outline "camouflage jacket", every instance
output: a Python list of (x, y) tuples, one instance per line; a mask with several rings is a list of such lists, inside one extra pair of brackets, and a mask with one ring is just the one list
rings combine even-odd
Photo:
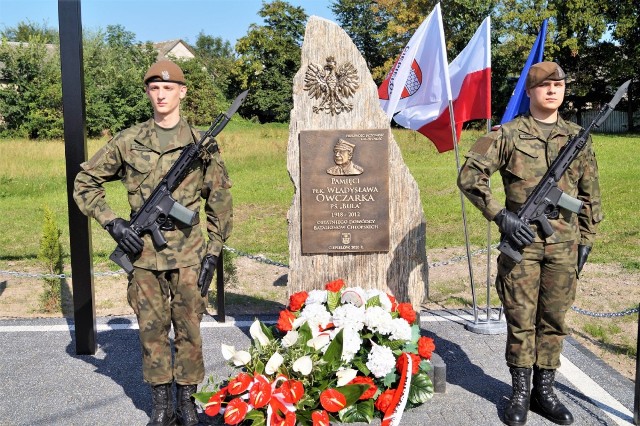
[[(183, 148), (194, 141), (193, 131), (197, 141), (199, 133), (191, 128), (183, 118), (180, 122), (177, 135), (162, 152), (152, 119), (118, 133), (87, 162), (81, 164), (81, 170), (75, 179), (74, 198), (81, 211), (96, 220), (103, 227), (118, 216), (106, 202), (104, 183), (121, 179), (127, 191), (132, 214), (139, 209), (178, 158)], [(201, 198), (205, 200), (204, 211), (206, 215), (208, 239), (207, 245), (199, 224), (186, 227), (177, 221), (175, 229), (162, 231), (168, 245), (160, 251), (155, 247), (149, 234), (143, 235), (144, 249), (134, 263), (136, 267), (152, 270), (168, 270), (198, 264), (205, 254), (219, 255), (224, 241), (229, 237), (232, 229), (232, 200), (230, 190), (231, 182), (219, 152), (209, 149), (196, 163), (173, 193), (174, 200), (193, 211), (200, 211)]]
[[(492, 220), (504, 206), (493, 194), (489, 185), (489, 178), (495, 172), (499, 170), (504, 187), (506, 208), (515, 213), (526, 200), (570, 137), (581, 131), (579, 126), (560, 118), (546, 141), (534, 119), (529, 115), (523, 115), (513, 120), (477, 140), (465, 157), (466, 161), (459, 173), (458, 186), (472, 203), (479, 209), (487, 220)], [(577, 240), (580, 244), (592, 246), (595, 236), (597, 223), (603, 219), (597, 163), (590, 136), (587, 144), (562, 177), (558, 184), (559, 188), (569, 195), (579, 199), (585, 204), (577, 215), (560, 207), (558, 218), (549, 220), (555, 232), (544, 240), (549, 243)], [(536, 241), (543, 241), (537, 231)]]

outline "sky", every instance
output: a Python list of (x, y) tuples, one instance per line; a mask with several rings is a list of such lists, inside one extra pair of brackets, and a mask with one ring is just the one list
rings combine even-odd
[[(81, 10), (83, 31), (105, 29), (109, 25), (122, 25), (126, 30), (134, 33), (139, 42), (151, 41), (156, 42), (177, 39), (182, 39), (191, 44), (195, 44), (199, 33), (228, 40), (234, 46), (237, 39), (246, 35), (250, 24), (262, 25), (263, 21), (258, 12), (262, 6), (262, 0), (62, 0), (66, 1), (81, 1)], [(14, 27), (20, 22), (30, 22), (41, 25), (45, 24), (49, 27), (58, 28), (58, 0), (0, 0), (0, 29)], [(330, 9), (331, 0), (287, 0), (291, 5), (302, 7), (308, 16), (313, 15), (336, 21)]]

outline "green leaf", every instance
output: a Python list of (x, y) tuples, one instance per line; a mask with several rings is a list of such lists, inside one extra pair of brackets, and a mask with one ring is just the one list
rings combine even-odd
[(327, 294), (327, 306), (330, 312), (333, 313), (336, 308), (338, 307), (340, 300), (340, 292), (332, 292), (328, 291)]
[(421, 333), (420, 328), (418, 324), (414, 324), (411, 326), (412, 336), (411, 341), (417, 344), (418, 339), (419, 340)]
[(354, 358), (352, 362), (353, 366), (356, 368), (366, 376), (369, 376), (371, 373), (366, 364), (362, 359), (358, 358)]
[(383, 383), (385, 387), (391, 387), (392, 384), (396, 382), (398, 377), (395, 373), (396, 372), (392, 372), (388, 374), (383, 378)]
[(349, 406), (339, 412), (339, 417), (341, 422), (346, 423), (364, 422), (369, 423), (372, 421), (374, 414), (374, 403), (372, 399), (368, 399), (368, 400), (360, 402), (351, 406)]
[(335, 388), (338, 391), (344, 395), (346, 399), (346, 405), (350, 406), (356, 403), (361, 395), (369, 389), (369, 385), (363, 384), (353, 384), (351, 385), (347, 385)]
[(204, 404), (208, 403), (212, 395), (213, 396), (216, 392), (198, 392), (193, 395), (195, 400), (203, 404)]
[(265, 365), (260, 359), (257, 359), (255, 362), (254, 367), (254, 371), (259, 374), (263, 374), (264, 373)]
[(342, 352), (343, 346), (343, 329), (341, 329), (331, 342), (328, 347), (322, 359), (328, 364), (330, 368), (334, 370), (338, 368), (341, 361)]
[(424, 403), (433, 397), (434, 391), (433, 385), (430, 379), (426, 374), (419, 372), (413, 376), (411, 381), (408, 400), (414, 404), (420, 404)]
[(260, 410), (255, 410), (255, 409), (248, 412), (245, 417), (245, 421), (251, 421), (253, 426), (261, 426), (266, 425), (266, 419), (263, 412)]
[(433, 368), (432, 364), (429, 360), (425, 359), (423, 359), (420, 364), (420, 369), (426, 373), (432, 370)]
[(381, 305), (379, 295), (377, 295), (367, 300), (366, 304), (366, 308), (375, 307), (380, 307)]
[(307, 321), (301, 326), (299, 327), (298, 332), (299, 334), (298, 341), (301, 346), (306, 347), (307, 342), (313, 338), (313, 335), (309, 325)]
[(272, 341), (274, 340), (274, 337), (271, 328), (266, 326), (263, 322), (259, 321), (260, 326), (264, 334)]

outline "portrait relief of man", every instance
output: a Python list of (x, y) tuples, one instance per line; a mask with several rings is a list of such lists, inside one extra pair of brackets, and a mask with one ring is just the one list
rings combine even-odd
[(352, 175), (359, 175), (363, 173), (363, 168), (352, 161), (355, 145), (340, 138), (334, 147), (334, 158), (335, 166), (328, 168), (326, 172), (331, 175), (341, 176)]

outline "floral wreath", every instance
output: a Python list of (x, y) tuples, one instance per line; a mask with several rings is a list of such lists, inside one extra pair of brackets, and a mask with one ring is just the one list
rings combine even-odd
[(226, 425), (244, 424), (274, 426), (292, 426), (297, 425), (328, 426), (332, 422), (371, 422), (375, 415), (382, 417), (382, 426), (399, 426), (404, 409), (421, 405), (433, 397), (433, 385), (427, 373), (432, 369), (430, 359), (435, 347), (433, 339), (421, 335), (416, 313), (410, 303), (397, 303), (394, 297), (379, 290), (364, 290), (359, 287), (346, 288), (343, 279), (328, 282), (323, 290), (302, 291), (291, 295), (287, 309), (281, 311), (276, 326), (268, 327), (257, 319), (250, 327), (252, 343), (248, 351), (236, 351), (233, 346), (221, 344), (223, 357), (242, 372), (218, 384), (211, 376), (202, 390), (193, 395), (208, 417), (222, 416)]

